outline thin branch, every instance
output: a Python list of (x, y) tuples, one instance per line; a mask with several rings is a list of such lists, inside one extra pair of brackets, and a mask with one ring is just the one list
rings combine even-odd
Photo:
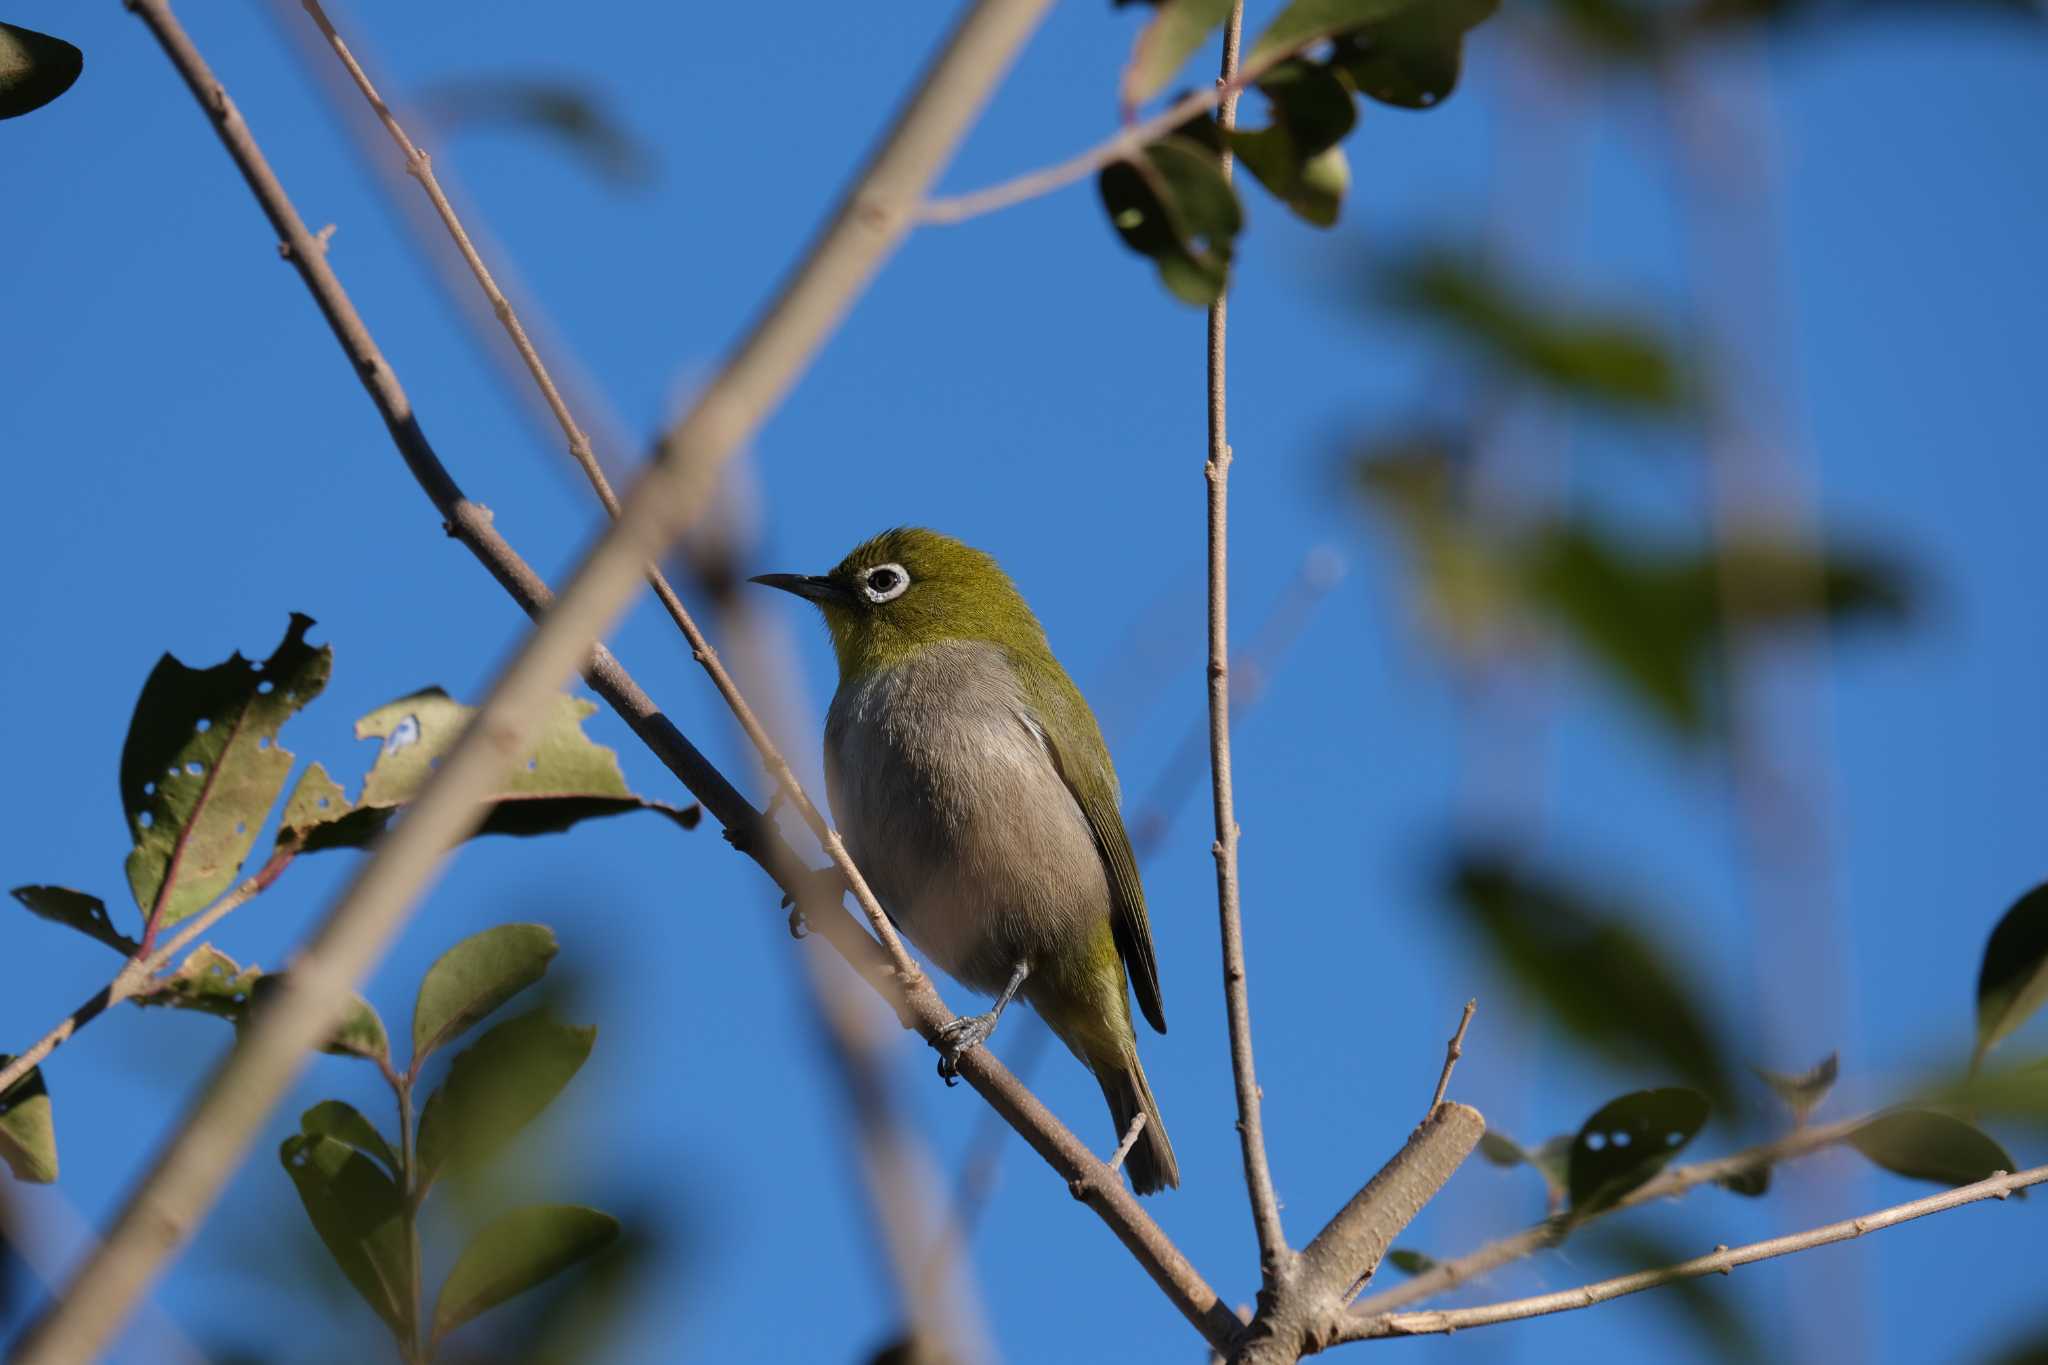
[[(1579, 1217), (1578, 1225), (1623, 1209), (1683, 1194), (1700, 1186), (1808, 1155), (1838, 1144), (1870, 1120), (1869, 1114), (1827, 1125), (1799, 1129), (1781, 1139), (1726, 1156), (1669, 1169), (1613, 1205)], [(1568, 1229), (1559, 1219), (1549, 1219), (1491, 1243), (1463, 1257), (1445, 1261), (1399, 1285), (1357, 1303), (1354, 1312), (1381, 1313), (1419, 1302), (1559, 1243)]]
[(1433, 1113), (1444, 1101), (1448, 1086), (1456, 1063), (1463, 1056), (1463, 1040), (1476, 1009), (1476, 998), (1467, 1001), (1457, 1027), (1447, 1044), (1445, 1061), (1434, 1093), (1429, 1112)]
[[(1269, 1290), (1287, 1276), (1293, 1259), (1281, 1221), (1263, 1136), (1260, 1093), (1255, 1071), (1242, 926), (1237, 851), (1240, 831), (1235, 818), (1230, 745), (1230, 659), (1228, 617), (1228, 474), (1233, 455), (1228, 440), (1226, 413), (1227, 295), (1219, 297), (1209, 310), (1207, 336), (1208, 443), (1205, 470), (1207, 480), (1209, 741), (1214, 811), (1216, 877), (1226, 1005), (1244, 1173), (1260, 1254), (1262, 1284)], [(1224, 27), (1217, 124), (1227, 133), (1234, 125), (1237, 91), (1231, 84), (1237, 75), (1243, 4), (1236, 0)], [(1226, 181), (1232, 168), (1226, 136), (1221, 162)]]
[(1337, 1340), (1350, 1341), (1381, 1337), (1444, 1333), (1584, 1308), (1622, 1296), (1710, 1274), (1729, 1274), (1735, 1267), (1824, 1246), (1987, 1199), (2005, 1200), (2016, 1191), (2048, 1181), (2048, 1165), (1997, 1176), (1939, 1194), (1807, 1231), (1733, 1248), (1719, 1247), (1715, 1252), (1670, 1266), (1633, 1273), (1558, 1292), (1470, 1308), (1367, 1316), (1354, 1309), (1353, 1320)]
[[(184, 1119), (103, 1242), (75, 1275), (66, 1293), (25, 1339), (18, 1358), (25, 1365), (90, 1358), (118, 1331), (140, 1294), (214, 1201), (260, 1125), (315, 1046), (347, 1008), (349, 992), (381, 956), (445, 854), (481, 817), (481, 799), (530, 733), (547, 702), (621, 610), (641, 569), (692, 521), (721, 463), (780, 399), (908, 226), (911, 210), (1046, 10), (1051, 0), (981, 0), (962, 20), (826, 230), (767, 313), (665, 446), (617, 520), (522, 647), (404, 820), (387, 833), (325, 918), (276, 1000), (245, 1033)], [(276, 185), (231, 101), (163, 0), (124, 0), (146, 22), (211, 117), (260, 199)], [(278, 191), (267, 209), (295, 254), (319, 251)], [(329, 311), (330, 322), (343, 333), (345, 319)], [(927, 1012), (947, 1014), (933, 994)]]
[(0, 1094), (4, 1094), (23, 1076), (98, 1016), (123, 1001), (151, 994), (159, 986), (154, 978), (191, 943), (227, 915), (267, 889), (299, 852), (296, 842), (279, 846), (262, 867), (191, 919), (167, 942), (148, 954), (139, 954), (126, 962), (114, 978), (35, 1043), (0, 1068)]

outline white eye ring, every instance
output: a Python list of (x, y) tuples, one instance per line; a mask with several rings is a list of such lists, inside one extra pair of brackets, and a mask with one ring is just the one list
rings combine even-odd
[(902, 565), (892, 562), (876, 566), (863, 572), (860, 579), (861, 592), (872, 602), (879, 604), (893, 600), (907, 590), (911, 580), (909, 575)]

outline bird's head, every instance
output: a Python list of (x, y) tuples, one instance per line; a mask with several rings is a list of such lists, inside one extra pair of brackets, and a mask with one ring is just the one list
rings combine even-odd
[(921, 528), (897, 528), (863, 542), (826, 575), (764, 574), (751, 580), (809, 599), (820, 607), (833, 640), (843, 680), (887, 667), (930, 645), (955, 640), (990, 642), (1034, 655), (1046, 651), (1042, 629), (1012, 582), (992, 557), (949, 536)]

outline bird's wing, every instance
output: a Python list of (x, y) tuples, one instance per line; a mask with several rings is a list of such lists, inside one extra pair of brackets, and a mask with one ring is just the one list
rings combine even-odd
[(1114, 941), (1124, 961), (1143, 1015), (1156, 1031), (1166, 1032), (1157, 965), (1143, 892), (1132, 848), (1120, 812), (1114, 771), (1093, 714), (1071, 681), (1056, 666), (1049, 672), (1037, 669), (1026, 675), (1046, 680), (1032, 689), (1027, 701), (1038, 714), (1030, 719), (1043, 740), (1061, 778), (1088, 824), (1104, 867), (1112, 900), (1111, 922)]

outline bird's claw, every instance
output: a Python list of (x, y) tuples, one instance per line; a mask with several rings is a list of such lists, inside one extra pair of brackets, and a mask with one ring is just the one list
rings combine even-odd
[(997, 1015), (994, 1011), (977, 1015), (956, 1017), (939, 1028), (937, 1043), (940, 1056), (936, 1070), (950, 1088), (957, 1083), (959, 1063), (965, 1053), (985, 1042), (995, 1029)]
[(805, 870), (793, 889), (785, 892), (779, 902), (780, 907), (789, 909), (789, 930), (793, 938), (802, 939), (810, 933), (805, 906), (825, 902), (840, 904), (849, 887), (847, 880), (835, 865), (821, 869)]

